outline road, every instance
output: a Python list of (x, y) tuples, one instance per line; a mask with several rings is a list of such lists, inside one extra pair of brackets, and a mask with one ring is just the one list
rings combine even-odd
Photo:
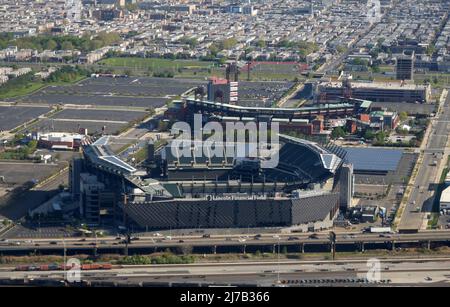
[(441, 109), (442, 110), (435, 118), (431, 120), (431, 130), (428, 139), (424, 139), (424, 148), (421, 148), (423, 155), (423, 159), (419, 169), (408, 200), (407, 204), (401, 218), (398, 230), (404, 230), (422, 229), (426, 226), (424, 221), (425, 215), (431, 211), (434, 199), (435, 187), (432, 183), (436, 183), (436, 177), (439, 181), (440, 174), (438, 173), (439, 165), (434, 165), (433, 161), (438, 161), (446, 164), (448, 152), (447, 148), (448, 136), (450, 132), (449, 121), (450, 123), (450, 95), (448, 95)]
[[(273, 286), (279, 284), (289, 285), (314, 284), (328, 285), (333, 284), (343, 284), (356, 286), (374, 284), (373, 276), (367, 274), (369, 266), (366, 260), (344, 261), (272, 261), (250, 262), (246, 261), (226, 263), (204, 263), (173, 265), (155, 265), (115, 266), (109, 271), (81, 271), (81, 279), (93, 281), (97, 280), (118, 281), (129, 283), (151, 282), (192, 283), (228, 283), (267, 286)], [(415, 284), (431, 285), (437, 283), (447, 285), (450, 281), (450, 259), (445, 258), (441, 259), (423, 259), (419, 261), (412, 259), (399, 260), (395, 259), (381, 259), (379, 263), (380, 274), (377, 278), (378, 283), (394, 285)], [(62, 280), (65, 273), (59, 271), (48, 271), (44, 272), (36, 271), (16, 271), (11, 267), (0, 268), (0, 279), (23, 279), (50, 278)]]
[[(256, 237), (252, 236), (232, 235), (211, 235), (210, 237), (194, 236), (175, 236), (171, 237), (157, 236), (142, 236), (132, 240), (128, 247), (129, 249), (152, 248), (185, 247), (208, 246), (212, 247), (223, 246), (270, 246), (274, 247), (279, 244), (288, 245), (295, 245), (320, 244), (326, 246), (330, 243), (328, 234), (323, 233), (313, 237), (306, 234), (266, 234)], [(7, 239), (5, 235), (0, 243), (0, 251), (9, 251), (46, 250), (61, 251), (63, 248), (77, 250), (85, 250), (89, 251), (96, 248), (100, 250), (105, 249), (122, 249), (126, 246), (122, 237), (82, 238), (65, 238), (43, 239), (35, 238)], [(395, 244), (399, 243), (418, 242), (446, 242), (450, 241), (450, 231), (427, 231), (411, 234), (368, 234), (364, 233), (340, 234), (336, 234), (336, 244), (347, 245), (345, 244), (377, 243), (394, 242)]]

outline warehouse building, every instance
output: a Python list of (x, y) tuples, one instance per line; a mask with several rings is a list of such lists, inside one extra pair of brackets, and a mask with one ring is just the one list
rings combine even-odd
[(405, 102), (414, 103), (416, 102), (425, 103), (429, 101), (431, 97), (431, 85), (419, 85), (406, 83), (402, 81), (400, 82), (345, 82), (331, 82), (321, 82), (318, 86), (318, 94), (317, 99), (320, 103), (335, 102), (341, 101), (342, 97), (349, 97), (377, 102)]

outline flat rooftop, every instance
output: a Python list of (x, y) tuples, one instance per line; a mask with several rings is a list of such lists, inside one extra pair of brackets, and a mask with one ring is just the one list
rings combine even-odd
[(396, 171), (401, 159), (403, 154), (403, 150), (397, 149), (369, 148), (349, 147), (342, 147), (347, 153), (346, 158), (349, 162), (353, 164), (355, 172), (362, 171), (380, 171), (385, 172), (392, 171)]
[[(363, 82), (351, 81), (351, 88), (368, 88), (375, 89), (398, 90), (425, 90), (427, 87), (427, 85), (419, 85), (408, 83), (394, 82), (396, 81), (388, 82)], [(323, 82), (319, 85), (333, 88), (342, 88), (342, 82), (336, 81), (338, 82)]]

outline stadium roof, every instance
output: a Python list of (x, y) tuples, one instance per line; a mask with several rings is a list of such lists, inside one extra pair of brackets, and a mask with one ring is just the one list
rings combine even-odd
[(381, 172), (395, 171), (397, 168), (403, 154), (403, 150), (392, 149), (374, 148), (366, 148), (348, 147), (343, 148), (347, 153), (346, 157), (348, 161), (353, 164), (355, 171), (383, 171)]
[(341, 158), (318, 145), (317, 143), (302, 139), (286, 135), (280, 134), (278, 135), (282, 141), (286, 141), (295, 144), (304, 146), (308, 148), (314, 152), (320, 157), (323, 167), (327, 169), (331, 172), (334, 173), (337, 169), (342, 161)]
[(230, 114), (238, 114), (251, 116), (256, 115), (260, 116), (264, 115), (277, 116), (309, 116), (312, 112), (333, 111), (339, 112), (354, 108), (353, 104), (346, 103), (323, 104), (312, 106), (305, 106), (298, 108), (261, 107), (252, 107), (236, 105), (211, 101), (195, 99), (191, 97), (186, 97), (186, 104), (196, 106), (203, 108), (208, 108), (216, 112), (219, 111), (227, 112)]
[(102, 137), (92, 144), (84, 147), (84, 153), (90, 158), (91, 162), (103, 168), (115, 173), (126, 174), (131, 174), (137, 171), (136, 169), (127, 163), (117, 157), (111, 150), (107, 144), (109, 140), (109, 137), (106, 136)]

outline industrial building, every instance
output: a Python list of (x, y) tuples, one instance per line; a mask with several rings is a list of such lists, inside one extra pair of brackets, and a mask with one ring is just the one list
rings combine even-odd
[(89, 137), (85, 134), (75, 134), (56, 132), (50, 133), (34, 133), (33, 138), (38, 141), (38, 146), (42, 148), (46, 148), (54, 150), (77, 150), (85, 143), (89, 142)]

